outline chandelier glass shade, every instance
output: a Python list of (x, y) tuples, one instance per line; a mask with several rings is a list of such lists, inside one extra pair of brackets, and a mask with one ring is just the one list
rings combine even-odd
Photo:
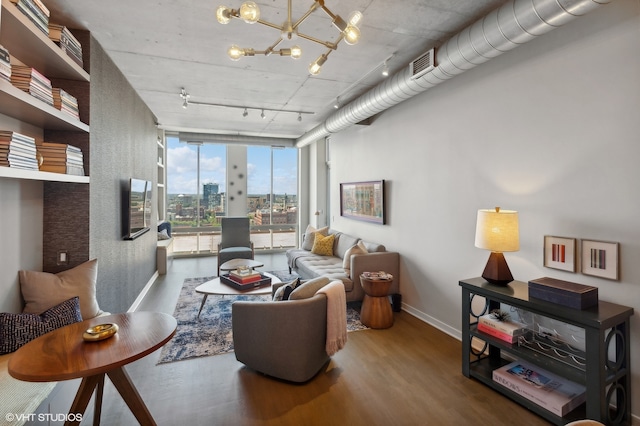
[[(220, 24), (227, 24), (234, 18), (240, 19), (250, 24), (258, 23), (280, 31), (280, 35), (275, 42), (264, 50), (256, 50), (252, 48), (243, 48), (234, 44), (227, 51), (229, 58), (236, 61), (246, 56), (254, 56), (258, 54), (268, 56), (274, 53), (280, 56), (288, 56), (294, 59), (299, 59), (302, 55), (302, 48), (298, 45), (285, 48), (276, 49), (281, 42), (294, 40), (298, 38), (302, 38), (326, 47), (329, 49), (309, 65), (309, 72), (313, 75), (318, 74), (331, 52), (337, 49), (339, 43), (343, 40), (349, 45), (356, 45), (360, 39), (360, 30), (358, 26), (363, 16), (361, 12), (355, 11), (351, 13), (346, 21), (338, 15), (333, 14), (324, 4), (324, 0), (315, 0), (306, 13), (296, 21), (292, 21), (292, 0), (288, 0), (287, 19), (283, 24), (278, 25), (261, 19), (259, 6), (254, 1), (245, 1), (238, 10), (223, 6), (219, 6), (216, 11), (216, 18)], [(332, 24), (339, 32), (335, 41), (325, 41), (300, 32), (298, 28), (302, 22), (318, 9), (323, 10), (332, 20)]]

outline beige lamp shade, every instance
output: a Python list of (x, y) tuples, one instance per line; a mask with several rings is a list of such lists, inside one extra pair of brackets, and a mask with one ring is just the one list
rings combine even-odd
[(518, 212), (510, 210), (501, 210), (498, 206), (494, 209), (484, 209), (478, 210), (476, 227), (475, 246), (479, 248), (489, 250), (493, 252), (513, 252), (519, 250), (519, 237)]

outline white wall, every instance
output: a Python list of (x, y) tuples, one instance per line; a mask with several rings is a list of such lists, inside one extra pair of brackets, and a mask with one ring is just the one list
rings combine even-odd
[[(370, 126), (355, 126), (331, 137), (331, 226), (382, 243), (401, 254), (400, 289), (409, 310), (455, 336), (460, 336), (461, 295), (458, 280), (481, 275), (489, 253), (474, 247), (476, 209), (499, 207), (520, 211), (521, 251), (505, 255), (515, 278), (521, 281), (547, 276), (597, 286), (600, 299), (640, 309), (640, 165), (640, 0), (618, 0), (424, 93), (381, 114)], [(543, 267), (543, 235), (550, 235), (621, 242), (621, 280), (617, 282)], [(375, 225), (339, 217), (339, 182), (383, 179), (387, 181), (387, 226)], [(632, 412), (640, 413), (640, 311), (632, 317), (632, 387), (635, 394)]]
[(17, 313), (21, 312), (23, 303), (19, 285), (18, 270), (42, 270), (43, 230), (43, 200), (42, 196), (43, 184), (39, 181), (0, 178), (0, 195), (2, 203), (0, 207), (0, 221), (3, 225), (3, 233), (0, 257), (0, 312), (8, 312)]

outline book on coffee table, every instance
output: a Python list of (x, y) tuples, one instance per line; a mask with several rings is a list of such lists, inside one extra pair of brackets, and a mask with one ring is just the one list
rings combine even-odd
[(230, 274), (224, 274), (220, 276), (220, 282), (224, 284), (232, 287), (238, 290), (251, 290), (260, 287), (267, 286), (271, 286), (271, 278), (264, 275), (260, 275), (261, 278), (259, 280), (245, 283), (241, 283), (235, 280), (228, 275)]

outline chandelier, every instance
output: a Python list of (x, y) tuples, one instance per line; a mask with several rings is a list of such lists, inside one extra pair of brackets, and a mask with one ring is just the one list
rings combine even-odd
[[(235, 61), (247, 56), (279, 54), (281, 56), (289, 56), (294, 59), (299, 59), (303, 53), (300, 46), (294, 45), (289, 48), (275, 49), (279, 44), (286, 40), (291, 41), (299, 37), (319, 44), (328, 48), (327, 52), (322, 54), (310, 64), (308, 69), (310, 74), (317, 75), (331, 52), (337, 49), (339, 43), (343, 40), (350, 45), (358, 44), (360, 36), (360, 31), (357, 25), (362, 18), (362, 13), (358, 11), (352, 12), (346, 21), (338, 15), (333, 14), (324, 4), (324, 0), (315, 0), (307, 12), (295, 22), (292, 21), (292, 0), (288, 0), (288, 8), (287, 19), (283, 24), (279, 25), (260, 19), (260, 9), (254, 1), (246, 1), (237, 9), (231, 9), (225, 6), (219, 6), (216, 12), (217, 21), (222, 24), (228, 24), (232, 18), (242, 19), (249, 24), (258, 23), (280, 31), (280, 37), (270, 46), (264, 50), (256, 50), (252, 48), (242, 48), (236, 45), (232, 45), (227, 52), (230, 58)], [(298, 27), (305, 20), (317, 9), (322, 9), (332, 20), (333, 25), (340, 33), (335, 41), (324, 41), (298, 31)]]

